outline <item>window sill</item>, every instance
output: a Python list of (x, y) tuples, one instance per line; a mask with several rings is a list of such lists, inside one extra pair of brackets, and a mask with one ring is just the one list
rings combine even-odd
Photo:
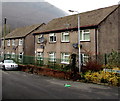
[(49, 44), (55, 44), (57, 42), (49, 42)]
[(70, 41), (61, 41), (61, 43), (70, 43)]
[(63, 62), (65, 61), (61, 62), (63, 64), (69, 64), (69, 62)]
[(80, 40), (80, 42), (92, 42), (89, 40)]

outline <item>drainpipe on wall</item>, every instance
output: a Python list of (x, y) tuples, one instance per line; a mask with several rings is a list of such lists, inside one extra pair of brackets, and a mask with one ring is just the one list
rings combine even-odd
[(95, 28), (95, 55), (97, 61), (98, 49), (98, 30), (99, 29)]

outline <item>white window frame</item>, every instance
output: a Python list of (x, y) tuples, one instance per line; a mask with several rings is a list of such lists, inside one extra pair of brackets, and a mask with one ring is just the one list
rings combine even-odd
[(69, 38), (68, 40), (66, 40), (62, 37), (68, 36), (70, 39), (69, 35), (70, 36), (69, 32), (62, 32), (61, 35), (61, 42), (70, 42)]
[(37, 52), (37, 60), (43, 60), (43, 52)]
[(12, 46), (15, 46), (15, 39), (13, 39), (12, 42)]
[[(49, 36), (49, 42), (51, 43), (55, 43), (57, 39), (56, 34), (54, 33), (50, 33)], [(53, 41), (51, 41), (51, 37), (53, 37)]]
[(19, 39), (19, 45), (23, 45), (23, 39)]
[[(86, 30), (81, 30), (80, 33), (80, 41), (86, 41), (90, 41), (90, 30), (88, 29), (84, 29)], [(89, 34), (89, 39), (87, 40), (85, 38), (85, 34)], [(88, 30), (88, 32), (84, 32), (87, 30)]]
[(86, 61), (87, 63), (89, 59), (89, 55), (85, 54), (80, 54), (82, 55), (82, 59), (83, 65), (86, 65)]
[(4, 41), (3, 39), (1, 43), (2, 45), (0, 46), (4, 46)]
[[(49, 55), (49, 61), (51, 62), (55, 62), (56, 60), (56, 53), (54, 52), (50, 52)], [(51, 57), (52, 57), (52, 58), (51, 59)]]
[(15, 53), (13, 51), (12, 54), (11, 58), (15, 59), (13, 58), (15, 58)]
[(23, 53), (21, 53), (23, 52), (19, 53), (19, 60), (21, 61), (23, 58)]
[(7, 54), (6, 58), (10, 58), (10, 52), (7, 52), (6, 56)]
[(7, 46), (10, 46), (10, 40), (7, 40)]
[[(70, 64), (70, 54), (68, 53), (61, 53), (61, 63), (66, 64)], [(67, 61), (66, 58), (66, 57), (68, 57)]]

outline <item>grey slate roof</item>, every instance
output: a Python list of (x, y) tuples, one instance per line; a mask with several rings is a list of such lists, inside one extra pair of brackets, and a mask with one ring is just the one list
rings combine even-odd
[[(108, 16), (116, 9), (117, 9), (118, 5), (114, 5), (114, 6), (107, 7), (105, 8), (101, 8), (96, 10), (85, 12), (79, 14), (80, 16), (80, 26), (83, 27), (89, 26), (93, 26), (97, 25), (102, 21)], [(56, 31), (60, 30), (67, 29), (66, 23), (67, 24), (69, 24), (68, 29), (77, 28), (78, 24), (77, 23), (78, 19), (77, 21), (78, 14), (74, 14), (76, 15), (72, 15), (59, 18), (54, 19), (47, 24), (41, 29), (43, 30), (39, 30), (34, 33), (34, 34), (41, 33), (46, 33), (52, 31)]]
[(44, 23), (43, 24), (39, 24), (27, 26), (19, 28), (17, 28), (11, 32), (7, 35), (5, 37), (6, 39), (13, 38), (19, 38), (24, 37), (32, 32), (39, 27), (41, 27)]

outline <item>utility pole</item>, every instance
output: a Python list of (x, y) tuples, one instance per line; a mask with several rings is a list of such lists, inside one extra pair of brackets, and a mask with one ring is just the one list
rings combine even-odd
[(3, 38), (4, 44), (3, 48), (4, 60), (5, 58), (5, 41), (6, 29), (6, 24), (7, 20), (5, 16), (4, 21), (4, 36), (3, 34), (4, 40)]

